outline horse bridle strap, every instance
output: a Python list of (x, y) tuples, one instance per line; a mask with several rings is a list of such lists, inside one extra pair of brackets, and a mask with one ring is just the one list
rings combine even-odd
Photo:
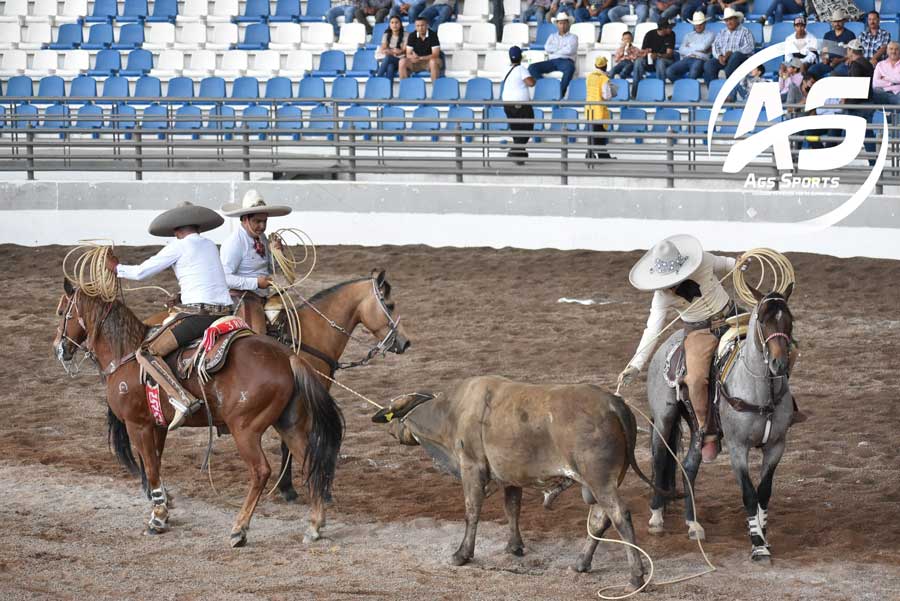
[(764, 405), (757, 405), (749, 403), (739, 398), (733, 397), (728, 394), (724, 384), (717, 380), (717, 384), (719, 395), (727, 401), (732, 408), (739, 412), (752, 413), (765, 417), (774, 413), (775, 408), (775, 404), (771, 402)]
[(328, 377), (333, 377), (336, 371), (341, 368), (340, 364), (320, 350), (301, 342), (300, 349), (301, 351), (313, 356), (322, 361), (329, 367), (330, 372)]

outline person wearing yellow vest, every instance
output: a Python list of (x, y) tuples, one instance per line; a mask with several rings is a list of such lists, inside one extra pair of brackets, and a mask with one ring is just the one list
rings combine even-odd
[[(611, 100), (614, 95), (610, 79), (606, 72), (608, 62), (606, 57), (600, 56), (595, 61), (595, 70), (586, 77), (586, 98), (585, 117), (590, 123), (591, 130), (596, 133), (607, 131), (608, 126), (598, 121), (610, 119), (610, 112), (607, 106), (601, 102)], [(607, 143), (607, 136), (595, 135), (590, 138), (587, 152), (585, 156), (586, 159), (614, 159), (604, 147)]]

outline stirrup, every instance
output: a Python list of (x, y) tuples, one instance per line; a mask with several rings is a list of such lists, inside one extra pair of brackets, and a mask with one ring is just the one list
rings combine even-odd
[(167, 429), (170, 432), (175, 430), (182, 426), (186, 419), (198, 411), (202, 404), (199, 400), (195, 400), (192, 404), (186, 406), (180, 402), (172, 402), (170, 398), (170, 402), (175, 408), (175, 413), (172, 420)]

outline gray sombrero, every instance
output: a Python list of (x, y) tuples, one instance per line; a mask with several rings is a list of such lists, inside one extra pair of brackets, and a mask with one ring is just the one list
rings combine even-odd
[(229, 203), (222, 206), (221, 210), (226, 216), (239, 218), (245, 215), (264, 213), (272, 217), (284, 216), (292, 212), (292, 208), (285, 206), (270, 206), (265, 203), (262, 197), (254, 188), (246, 192), (241, 203)]
[(673, 287), (680, 283), (692, 275), (701, 264), (703, 257), (703, 251), (701, 243), (693, 236), (682, 234), (668, 237), (658, 243), (652, 248), (634, 265), (629, 274), (630, 283), (639, 290), (650, 291)]
[(180, 205), (161, 214), (152, 221), (148, 229), (151, 235), (162, 237), (171, 237), (175, 235), (174, 229), (187, 226), (196, 226), (202, 233), (216, 228), (224, 223), (224, 218), (211, 209), (193, 204), (189, 202), (185, 202)]

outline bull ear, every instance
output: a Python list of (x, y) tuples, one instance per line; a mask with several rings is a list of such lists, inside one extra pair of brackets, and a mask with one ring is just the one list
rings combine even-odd
[(792, 282), (790, 283), (789, 283), (783, 294), (785, 301), (788, 301), (793, 291), (794, 287), (794, 283)]
[(766, 296), (751, 285), (747, 283), (747, 287), (750, 291), (752, 295), (758, 303)]
[(75, 292), (74, 288), (68, 278), (64, 278), (64, 286), (63, 284), (65, 295), (70, 296)]

